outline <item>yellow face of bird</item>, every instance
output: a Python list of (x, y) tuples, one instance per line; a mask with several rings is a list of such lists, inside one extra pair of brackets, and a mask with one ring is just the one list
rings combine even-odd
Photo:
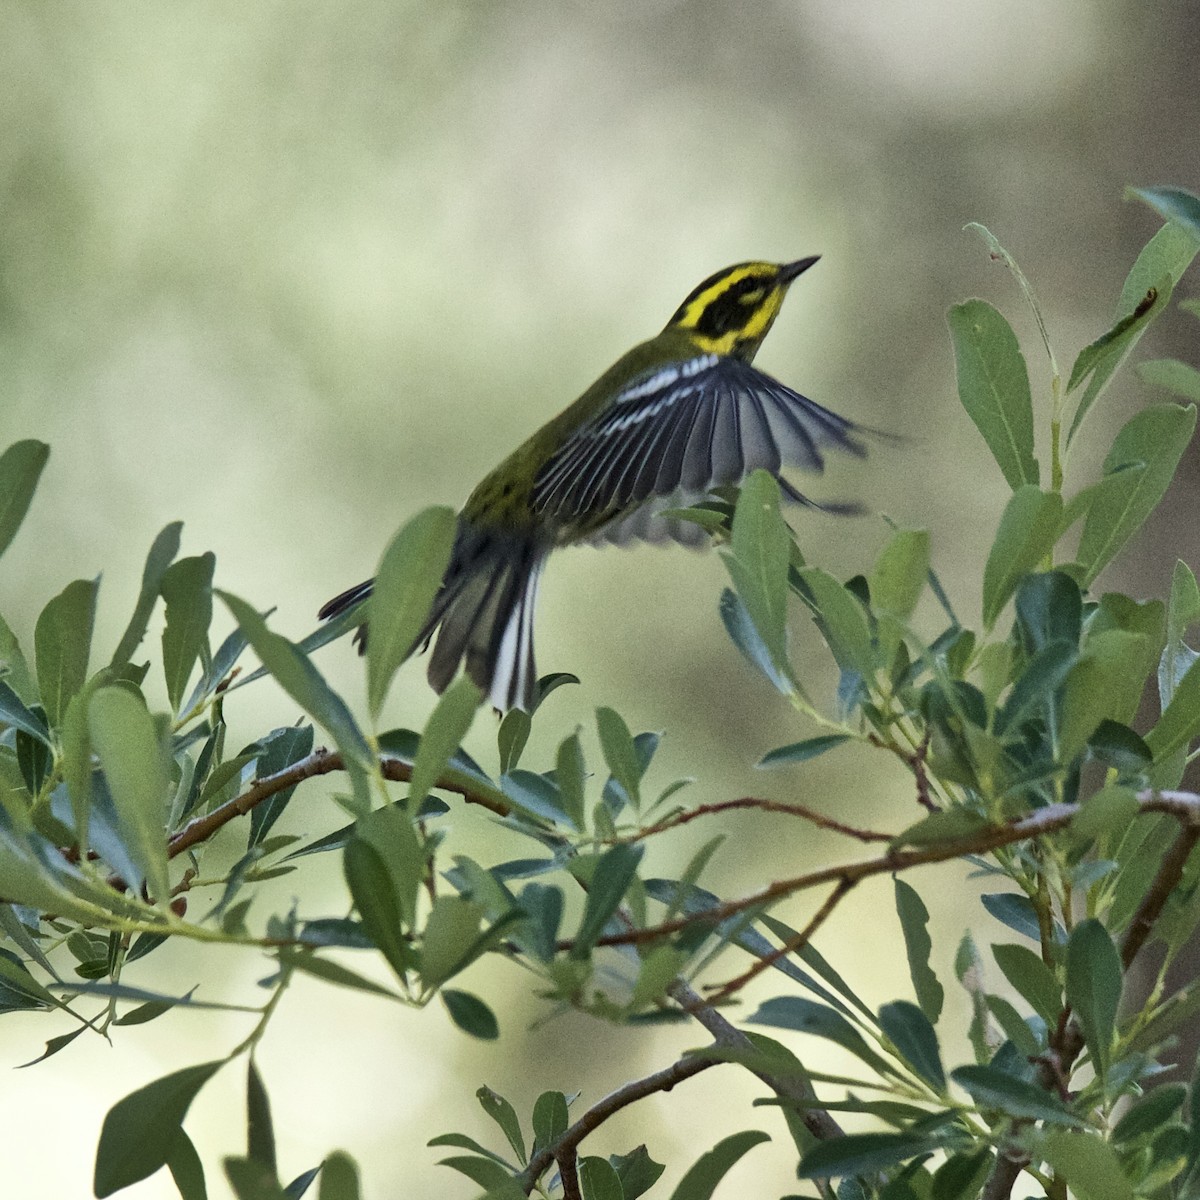
[(752, 262), (737, 264), (714, 274), (696, 287), (669, 321), (667, 328), (686, 330), (702, 352), (752, 359), (778, 313), (790, 283), (818, 260), (814, 256), (787, 264)]

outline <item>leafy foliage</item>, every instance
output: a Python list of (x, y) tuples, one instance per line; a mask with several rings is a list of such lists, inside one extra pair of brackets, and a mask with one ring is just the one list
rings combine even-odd
[[(521, 963), (546, 1001), (619, 1023), (700, 1018), (715, 1044), (582, 1110), (561, 1092), (543, 1092), (527, 1116), (490, 1087), (476, 1093), (501, 1148), (452, 1132), (430, 1142), (456, 1151), (443, 1162), (492, 1200), (529, 1194), (615, 1200), (662, 1194), (663, 1168), (642, 1145), (607, 1157), (577, 1151), (612, 1112), (707, 1069), (750, 1069), (766, 1086), (798, 1150), (798, 1177), (838, 1200), (962, 1200), (1038, 1187), (1048, 1196), (1184, 1198), (1200, 1184), (1198, 1076), (1160, 1083), (1173, 1036), (1200, 1011), (1200, 984), (1168, 990), (1166, 970), (1200, 921), (1200, 796), (1176, 792), (1200, 736), (1200, 655), (1187, 640), (1200, 610), (1195, 574), (1179, 562), (1162, 601), (1092, 591), (1099, 574), (1137, 535), (1169, 487), (1196, 426), (1194, 367), (1158, 360), (1142, 373), (1182, 401), (1146, 405), (1119, 430), (1095, 480), (1070, 477), (1068, 448), (1150, 324), (1165, 312), (1200, 245), (1200, 200), (1176, 189), (1146, 189), (1139, 196), (1168, 219), (1133, 265), (1110, 327), (1081, 351), (1064, 383), (1028, 281), (995, 237), (980, 230), (1021, 284), (1052, 364), (1049, 397), (1037, 400), (1025, 355), (1009, 322), (993, 304), (971, 299), (949, 313), (960, 400), (1012, 491), (981, 563), (981, 619), (962, 623), (936, 575), (937, 543), (925, 530), (895, 529), (872, 565), (845, 583), (804, 558), (784, 517), (779, 483), (761, 471), (690, 513), (722, 546), (731, 581), (719, 604), (730, 638), (796, 715), (798, 739), (764, 756), (760, 767), (796, 768), (827, 752), (889, 755), (906, 767), (925, 815), (894, 837), (854, 828), (800, 805), (746, 799), (687, 808), (653, 776), (659, 733), (635, 732), (614, 708), (598, 708), (594, 729), (568, 731), (540, 771), (524, 755), (543, 701), (574, 676), (542, 679), (536, 713), (509, 713), (498, 727), (495, 769), (486, 771), (460, 748), (482, 699), (469, 680), (451, 685), (421, 733), (375, 728), (391, 681), (412, 649), (448, 556), (455, 518), (440, 508), (416, 516), (386, 549), (371, 603), (366, 724), (314, 666), (310, 652), (354, 620), (293, 644), (248, 602), (214, 588), (215, 556), (180, 557), (181, 526), (169, 524), (150, 548), (134, 613), (106, 665), (92, 640), (99, 581), (72, 581), (35, 617), (32, 668), (8, 622), (0, 626), (0, 1011), (46, 1012), (80, 1026), (49, 1038), (42, 1058), (65, 1051), (85, 1030), (109, 1034), (192, 1007), (225, 1007), (257, 1019), (230, 1057), (247, 1057), (246, 1153), (222, 1164), (238, 1197), (358, 1197), (358, 1167), (341, 1151), (281, 1183), (267, 1089), (252, 1056), (296, 972), (409, 1007), (439, 1002), (464, 1035), (489, 1041), (505, 1034), (505, 1020), (461, 980), (486, 955)], [(644, 877), (645, 843), (701, 818), (753, 806), (883, 848), (728, 900), (700, 886), (722, 842), (712, 837), (675, 880)], [(111, 1195), (166, 1166), (184, 1200), (206, 1195), (203, 1159), (183, 1129), (189, 1106), (226, 1060), (183, 1067), (117, 1101), (105, 1119), (96, 1156), (95, 1195)], [(893, 873), (907, 993), (873, 1009), (814, 944), (824, 919), (863, 878)], [(970, 1003), (970, 1029), (948, 1030), (923, 898), (902, 872), (964, 858), (989, 878), (979, 928), (993, 931), (985, 951), (968, 931), (953, 961)], [(152, 954), (170, 938), (253, 945), (272, 962), (267, 1001), (250, 1009), (152, 990)], [(259, 884), (329, 852), (341, 856), (347, 903), (324, 918), (255, 910)], [(310, 723), (270, 730), (236, 753), (226, 743), (225, 707), (238, 687), (269, 674), (335, 747), (317, 750)], [(347, 773), (346, 813), (302, 843), (273, 829), (301, 782), (333, 770)], [(49, 448), (21, 441), (0, 455), (0, 553), (11, 545), (31, 501)], [(673, 1200), (704, 1200), (767, 1133), (734, 1132), (678, 1171)], [(461, 852), (453, 824), (460, 801), (485, 808), (527, 846), (524, 856), (483, 864)], [(823, 702), (807, 694), (791, 662), (795, 643), (816, 639), (839, 670), (837, 693)], [(162, 600), (161, 669), (170, 711), (153, 711), (141, 646)], [(847, 1055), (854, 1075), (820, 1074), (761, 1027), (804, 1047), (821, 1038)], [(720, 1006), (770, 970), (782, 989), (735, 1026)], [(1165, 949), (1147, 1001), (1128, 1006), (1130, 966), (1150, 939)], [(824, 889), (809, 925), (797, 932), (769, 911), (785, 897)], [(247, 837), (233, 864), (210, 861), (212, 834), (243, 818)], [(383, 987), (330, 953), (379, 953), (395, 977)], [(698, 994), (692, 982), (736, 954), (740, 972)], [(237, 627), (214, 645), (214, 624), (228, 610)], [(234, 682), (248, 648), (263, 666)], [(1160, 705), (1156, 721), (1139, 722), (1148, 695)], [(833, 1113), (870, 1123), (843, 1134)]]

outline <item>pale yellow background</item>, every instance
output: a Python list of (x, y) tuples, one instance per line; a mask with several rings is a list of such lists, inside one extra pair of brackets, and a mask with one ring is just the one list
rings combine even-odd
[[(655, 332), (699, 278), (739, 258), (825, 256), (794, 290), (759, 362), (826, 405), (908, 440), (877, 447), (868, 465), (836, 463), (814, 490), (933, 530), (935, 563), (968, 621), (977, 620), (976, 580), (1006, 487), (955, 401), (945, 307), (981, 293), (1009, 312), (1028, 350), (1036, 394), (1046, 395), (1046, 366), (1010, 277), (961, 225), (982, 220), (1019, 256), (1041, 297), (1063, 363), (1105, 327), (1129, 262), (1157, 223), (1144, 207), (1120, 202), (1124, 183), (1200, 185), (1195, 6), (1090, 0), (673, 2), (355, 3), (0, 3), (0, 436), (45, 438), (54, 450), (29, 522), (0, 565), (0, 608), (29, 649), (36, 612), (71, 579), (104, 573), (96, 641), (99, 662), (124, 627), (150, 540), (169, 519), (185, 520), (184, 553), (216, 552), (218, 584), (276, 612), (273, 626), (299, 638), (326, 597), (368, 574), (397, 524), (428, 503), (458, 504), (484, 471), (632, 343)], [(261, 1051), (286, 1179), (342, 1146), (361, 1162), (367, 1197), (472, 1196), (473, 1186), (437, 1166), (426, 1140), (453, 1127), (501, 1145), (471, 1095), (485, 1081), (527, 1111), (541, 1089), (584, 1090), (584, 1102), (704, 1041), (698, 1031), (634, 1032), (567, 1015), (529, 1033), (547, 1015), (518, 969), (485, 966), (463, 980), (499, 1008), (504, 1039), (483, 1046), (454, 1031), (437, 1004), (423, 1014), (303, 980), (286, 999)], [(892, 764), (849, 751), (770, 777), (751, 768), (767, 749), (810, 734), (728, 644), (715, 611), (725, 572), (716, 556), (642, 550), (563, 553), (547, 576), (538, 634), (542, 670), (575, 670), (585, 682), (551, 700), (527, 765), (546, 768), (552, 746), (579, 721), (594, 768), (593, 708), (614, 703), (636, 728), (668, 731), (651, 782), (693, 774), (695, 803), (750, 793), (795, 797), (855, 820), (898, 829), (917, 815), (910, 781)], [(72, 1048), (0, 1086), (0, 1192), (9, 1197), (84, 1198), (102, 1113), (120, 1096), (165, 1072), (222, 1055), (248, 1032), (246, 1018), (181, 1013)], [(721, 1135), (753, 1126), (772, 1131), (718, 1194), (772, 1196), (795, 1190), (793, 1157), (776, 1113), (748, 1107), (762, 1088), (725, 1068), (633, 1110), (584, 1147), (602, 1154), (646, 1141), (675, 1178)], [(873, 1004), (910, 994), (888, 880), (865, 886), (825, 929), (819, 944)], [(709, 883), (733, 894), (856, 849), (798, 827), (748, 816), (734, 821)], [(128, 981), (254, 1003), (269, 963), (233, 948), (203, 956), (171, 947), (127, 975)], [(187, 1122), (208, 1169), (210, 1196), (227, 1196), (219, 1159), (245, 1147), (241, 1063), (206, 1087)], [(1197, 559), (1193, 474), (1154, 526), (1156, 548), (1119, 566), (1112, 580), (1139, 593), (1162, 593), (1174, 556)], [(844, 576), (866, 569), (885, 536), (882, 521), (797, 516), (808, 557)], [(949, 964), (965, 919), (961, 870), (948, 868), (917, 880), (938, 910), (935, 966), (948, 988), (951, 1030), (962, 1015)], [(332, 857), (278, 882), (252, 920), (299, 897), (306, 916), (344, 911), (345, 891)], [(229, 701), (232, 748), (298, 715), (288, 700), (262, 684)], [(11, 1069), (67, 1027), (40, 1014), (0, 1021), (0, 1063)], [(400, 674), (385, 724), (420, 726), (432, 702), (418, 663)], [(486, 858), (526, 851), (473, 814), (456, 817), (454, 847)], [(300, 791), (284, 829), (323, 832), (341, 821), (320, 782)], [(1084, 441), (1082, 468), (1148, 393), (1128, 379)], [(362, 666), (344, 644), (321, 652), (320, 668), (362, 711)], [(795, 657), (814, 692), (827, 696), (833, 676), (800, 616)], [(1147, 341), (1152, 353), (1194, 353), (1196, 324), (1174, 312)], [(670, 875), (713, 826), (653, 851), (652, 871)], [(494, 769), (493, 723), (481, 714), (468, 745)], [(174, 1196), (165, 1173), (127, 1192), (132, 1200)], [(221, 841), (216, 865), (236, 854), (240, 829)], [(1000, 930), (978, 915), (981, 939)]]

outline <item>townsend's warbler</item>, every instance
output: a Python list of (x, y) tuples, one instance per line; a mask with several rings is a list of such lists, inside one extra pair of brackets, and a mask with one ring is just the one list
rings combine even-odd
[[(821, 471), (823, 448), (832, 446), (861, 455), (864, 447), (852, 437), (857, 427), (754, 368), (750, 363), (779, 311), (789, 285), (818, 260), (816, 256), (785, 264), (743, 262), (712, 275), (690, 293), (660, 334), (627, 352), (568, 408), (537, 431), (478, 485), (462, 510), (450, 562), (416, 647), (438, 632), (427, 673), (434, 690), (442, 692), (465, 659), (466, 672), (498, 709), (531, 708), (537, 676), (534, 662), (533, 619), (538, 583), (546, 558), (555, 547), (577, 542), (620, 543), (633, 539), (698, 542), (707, 536), (697, 524), (656, 515), (695, 502), (711, 489), (736, 483), (760, 467), (778, 477), (783, 465)], [(338, 615), (371, 595), (371, 580), (336, 596), (319, 611), (321, 619)], [(789, 497), (805, 498), (780, 480)]]

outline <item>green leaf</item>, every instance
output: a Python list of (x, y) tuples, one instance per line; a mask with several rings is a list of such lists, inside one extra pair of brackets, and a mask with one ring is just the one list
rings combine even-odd
[(983, 584), (983, 614), (985, 626), (990, 629), (1022, 579), (1050, 553), (1058, 540), (1063, 511), (1062, 496), (1057, 493), (1042, 493), (1036, 486), (1024, 485), (1016, 488), (1006, 506), (984, 569)]
[(172, 1146), (166, 1164), (182, 1200), (207, 1200), (207, 1191), (202, 1163), (193, 1143), (183, 1130), (179, 1129), (175, 1141)]
[(0, 668), (6, 669), (6, 680), (26, 704), (38, 703), (40, 699), (35, 681), (29, 669), (27, 661), (16, 637), (4, 619), (0, 615)]
[(908, 884), (897, 878), (895, 882), (895, 902), (903, 933), (911, 978), (920, 1009), (931, 1025), (936, 1023), (941, 1013), (944, 998), (944, 990), (929, 965), (929, 958), (932, 946), (927, 929), (929, 914), (919, 894)]
[(1158, 187), (1136, 188), (1126, 188), (1126, 196), (1139, 199), (1167, 220), (1175, 223), (1190, 235), (1200, 250), (1200, 197), (1184, 189), (1169, 187)]
[(605, 760), (613, 777), (621, 786), (635, 811), (640, 810), (640, 782), (643, 771), (642, 763), (632, 736), (623, 718), (611, 708), (602, 707), (596, 710), (597, 730)]
[(122, 686), (98, 687), (88, 706), (88, 732), (106, 777), (115, 809), (118, 829), (124, 849), (141, 872), (154, 902), (164, 906), (170, 899), (165, 823), (168, 783), (164, 756), (156, 725), (140, 697)]
[(640, 1145), (627, 1155), (610, 1155), (609, 1161), (616, 1171), (621, 1184), (624, 1200), (635, 1200), (649, 1190), (661, 1176), (665, 1169), (664, 1165), (656, 1162), (650, 1156), (644, 1144)]
[(1142, 362), (1138, 365), (1137, 372), (1144, 382), (1153, 387), (1159, 387), (1193, 403), (1200, 403), (1200, 370), (1190, 365), (1175, 359), (1160, 359)]
[(114, 668), (129, 662), (145, 635), (151, 614), (159, 595), (163, 576), (179, 551), (183, 524), (180, 520), (168, 524), (156, 537), (147, 556), (138, 597), (133, 613), (109, 664)]
[[(1140, 253), (1124, 283), (1114, 316), (1117, 325), (1136, 314), (1139, 308), (1146, 306), (1152, 288), (1157, 294), (1151, 302), (1155, 315), (1162, 308), (1157, 295), (1165, 278), (1168, 282), (1168, 291), (1173, 288), (1200, 248), (1200, 243), (1190, 231), (1174, 223), (1168, 223), (1154, 235)], [(1110, 358), (1107, 363), (1094, 373), (1074, 416), (1066, 440), (1069, 447), (1089, 410), (1119, 364), (1120, 358)], [(1135, 339), (1124, 347), (1129, 351), (1146, 327), (1142, 324), (1137, 327)]]
[(869, 579), (869, 593), (874, 611), (880, 619), (880, 638), (884, 642), (883, 655), (889, 662), (894, 654), (928, 579), (930, 564), (930, 544), (928, 530), (896, 530), (876, 560)]
[(1078, 1200), (1133, 1200), (1134, 1192), (1122, 1169), (1120, 1159), (1108, 1144), (1096, 1136), (1064, 1130), (1053, 1130), (1045, 1137), (1040, 1148), (1040, 1153), (1054, 1170), (1056, 1175), (1065, 1181)]
[(443, 989), (440, 996), (455, 1024), (466, 1033), (481, 1040), (496, 1040), (499, 1036), (499, 1026), (495, 1015), (485, 1002), (472, 994), (461, 990)]
[(881, 1007), (879, 1014), (880, 1026), (904, 1059), (914, 1071), (940, 1092), (945, 1089), (946, 1082), (936, 1034), (930, 1021), (920, 1008), (905, 1001), (897, 1001)]
[(248, 1061), (247, 1086), (247, 1157), (265, 1168), (274, 1181), (277, 1171), (275, 1140), (267, 1092), (252, 1056)]
[[(1147, 326), (1169, 301), (1173, 284), (1170, 276), (1166, 275), (1147, 291), (1133, 310), (1118, 319), (1111, 328), (1081, 351), (1073, 367), (1066, 388), (1068, 394), (1080, 386), (1089, 376), (1093, 376), (1093, 387), (1088, 389), (1093, 399), (1139, 339)], [(1077, 413), (1072, 425), (1072, 432), (1082, 420), (1082, 413)], [(1086, 395), (1081, 404), (1081, 411), (1085, 411), (1090, 402)]]
[(841, 1178), (878, 1172), (899, 1163), (928, 1153), (937, 1148), (937, 1142), (926, 1136), (910, 1133), (860, 1133), (841, 1136), (820, 1142), (805, 1154), (797, 1170), (798, 1177), (804, 1179)]
[(563, 1093), (558, 1091), (547, 1091), (540, 1095), (533, 1108), (532, 1121), (535, 1139), (535, 1152), (550, 1147), (566, 1132), (569, 1124), (569, 1113), (566, 1099)]
[(49, 457), (50, 448), (47, 444), (34, 440), (24, 440), (11, 444), (0, 457), (0, 555), (8, 547), (18, 530), (26, 514), (42, 471)]
[(839, 667), (844, 671), (856, 671), (869, 679), (875, 671), (875, 655), (866, 614), (860, 601), (845, 587), (825, 571), (818, 568), (803, 568), (800, 575), (820, 616), (819, 627)]
[(777, 481), (765, 470), (757, 470), (742, 483), (733, 521), (729, 554), (723, 556), (736, 589), (773, 660), (778, 664), (786, 664), (787, 575), (791, 549), (791, 537), (780, 513), (780, 490)]
[(480, 691), (467, 676), (461, 676), (441, 696), (423, 731), (413, 765), (408, 802), (415, 808), (420, 805), (437, 782), (469, 730), (481, 701)]
[(1062, 991), (1054, 972), (1028, 947), (1017, 944), (992, 945), (992, 952), (998, 966), (1010, 984), (1051, 1027), (1056, 1023), (1062, 1010)]
[(582, 748), (578, 734), (574, 734), (562, 741), (557, 751), (555, 774), (555, 780), (558, 785), (563, 810), (575, 829), (582, 831), (585, 827), (585, 789), (586, 771)]
[(181, 559), (166, 569), (162, 576), (161, 591), (166, 607), (166, 622), (162, 637), (163, 666), (168, 694), (173, 710), (178, 713), (191, 674), (197, 660), (207, 645), (207, 635), (212, 616), (212, 583), (215, 566), (215, 556), (210, 552), (200, 556)]
[(237, 1200), (288, 1200), (274, 1173), (261, 1163), (245, 1157), (226, 1157), (222, 1163), (227, 1178)]
[(39, 688), (49, 724), (52, 728), (60, 725), (70, 700), (83, 686), (86, 679), (99, 581), (75, 580), (47, 604), (39, 616), (35, 628), (35, 658)]
[(1161, 706), (1165, 709), (1172, 699), (1178, 683), (1198, 656), (1184, 643), (1184, 637), (1191, 625), (1200, 619), (1200, 588), (1190, 567), (1181, 560), (1177, 560), (1173, 572), (1167, 613), (1166, 638), (1158, 673)]
[(1141, 526), (1158, 504), (1173, 478), (1180, 459), (1190, 440), (1196, 424), (1196, 408), (1161, 405), (1141, 410), (1119, 432), (1104, 462), (1103, 471), (1108, 476), (1133, 463), (1145, 464), (1142, 472), (1125, 472), (1127, 481), (1124, 486), (1105, 490), (1092, 505), (1086, 517), (1076, 558), (1084, 572), (1084, 583), (1089, 584)]
[(851, 739), (849, 734), (832, 734), (818, 736), (775, 749), (764, 756), (756, 765), (760, 769), (799, 764), (810, 760)]
[(753, 1147), (771, 1139), (766, 1133), (751, 1130), (735, 1134), (725, 1138), (699, 1158), (683, 1177), (672, 1194), (671, 1200), (710, 1200), (718, 1184), (735, 1164)]
[(624, 1200), (624, 1195), (620, 1180), (614, 1167), (605, 1159), (595, 1156), (587, 1156), (578, 1161), (578, 1176), (583, 1200)]
[(1112, 1140), (1117, 1143), (1124, 1143), (1155, 1132), (1171, 1118), (1188, 1097), (1188, 1090), (1185, 1085), (1177, 1083), (1159, 1084), (1131, 1106), (1112, 1129)]
[(357, 1165), (354, 1159), (343, 1151), (338, 1150), (329, 1154), (321, 1165), (318, 1200), (360, 1200), (360, 1191)]
[(981, 433), (1011, 488), (1039, 484), (1039, 468), (1034, 456), (1032, 400), (1025, 360), (1013, 331), (1004, 316), (984, 301), (975, 299), (951, 308), (947, 316), (955, 352), (959, 396), (961, 403)]
[(784, 695), (792, 694), (794, 687), (785, 664), (777, 664), (754, 624), (741, 598), (731, 589), (723, 589), (719, 603), (719, 611), (722, 622), (735, 646), (752, 665), (762, 672), (777, 690)]
[(37, 713), (28, 708), (13, 689), (4, 680), (0, 679), (0, 720), (13, 728), (23, 731), (47, 747), (52, 746), (52, 741), (44, 719)]
[(769, 999), (745, 1022), (788, 1029), (821, 1037), (843, 1047), (882, 1075), (891, 1077), (895, 1072), (886, 1061), (871, 1048), (859, 1032), (839, 1013), (833, 1009), (801, 997), (787, 996)]
[(461, 896), (443, 895), (435, 899), (423, 933), (422, 941), (421, 972), (423, 982), (427, 988), (435, 988), (462, 968), (464, 957), (476, 941), (484, 911), (482, 906)]
[(530, 714), (521, 709), (513, 708), (505, 714), (498, 729), (497, 738), (501, 774), (506, 774), (517, 767), (531, 731), (532, 721)]
[(1192, 663), (1177, 685), (1158, 723), (1145, 737), (1145, 741), (1157, 762), (1166, 761), (1177, 751), (1187, 747), (1200, 731), (1200, 658)]
[(1069, 762), (1081, 751), (1103, 721), (1120, 721), (1130, 719), (1154, 660), (1146, 654), (1151, 644), (1145, 635), (1118, 629), (1108, 629), (1088, 636), (1079, 659), (1070, 670), (1063, 689), (1058, 744), (1060, 761)]
[(319, 957), (308, 951), (285, 949), (280, 952), (280, 959), (290, 967), (329, 983), (397, 1000), (397, 994), (335, 961)]
[(1116, 1020), (1122, 992), (1122, 967), (1120, 955), (1107, 931), (1095, 918), (1082, 921), (1071, 933), (1066, 950), (1066, 997), (1080, 1024), (1097, 1073), (1102, 1076), (1106, 1073), (1112, 1043), (1116, 1030)]
[(993, 1168), (994, 1160), (992, 1152), (986, 1147), (970, 1153), (951, 1154), (934, 1173), (931, 1189), (932, 1200), (975, 1200)]
[(370, 635), (367, 642), (368, 701), (372, 720), (378, 719), (392, 679), (397, 669), (413, 652), (415, 642), (425, 623), (449, 562), (457, 527), (457, 517), (449, 507), (435, 507), (420, 512), (397, 533), (385, 551), (379, 566), (368, 608)]
[(111, 1108), (104, 1119), (97, 1150), (94, 1177), (94, 1194), (101, 1199), (150, 1176), (167, 1162), (190, 1104), (203, 1086), (223, 1064), (223, 1060), (189, 1067), (161, 1078), (129, 1094)]
[[(619, 907), (636, 875), (643, 851), (641, 846), (618, 844), (596, 859), (587, 886), (587, 896), (583, 916), (570, 953), (573, 960), (586, 959), (610, 919)], [(575, 863), (579, 864), (582, 860), (576, 858)]]
[(476, 1091), (476, 1097), (484, 1111), (501, 1129), (521, 1164), (527, 1163), (528, 1159), (518, 1116), (512, 1105), (502, 1096), (487, 1086), (483, 1086)]
[(998, 1110), (1014, 1118), (1048, 1122), (1052, 1124), (1077, 1126), (1083, 1123), (1065, 1108), (1051, 1093), (995, 1067), (978, 1065), (961, 1067), (951, 1072), (951, 1079), (966, 1091), (979, 1107)]
[(317, 722), (326, 728), (348, 761), (364, 770), (373, 768), (373, 754), (344, 701), (329, 686), (323, 677), (299, 647), (268, 629), (263, 618), (246, 602), (228, 592), (218, 591), (218, 595), (228, 607), (251, 646), (265, 667), (294, 701)]
[[(260, 780), (294, 765), (313, 751), (314, 731), (312, 724), (280, 728), (259, 742), (264, 751), (258, 758), (255, 768), (256, 779)], [(248, 848), (261, 844), (289, 802), (298, 784), (283, 789), (256, 806), (250, 813), (250, 830), (247, 841)]]
[[(424, 877), (426, 866), (425, 853), (408, 809), (398, 805), (390, 805), (373, 811), (356, 823), (353, 837), (345, 849), (348, 854), (356, 842), (372, 847), (386, 867), (386, 878), (377, 882), (384, 884), (398, 907), (400, 918), (410, 929), (416, 922), (418, 893)], [(372, 932), (368, 930), (373, 942), (379, 944)]]

